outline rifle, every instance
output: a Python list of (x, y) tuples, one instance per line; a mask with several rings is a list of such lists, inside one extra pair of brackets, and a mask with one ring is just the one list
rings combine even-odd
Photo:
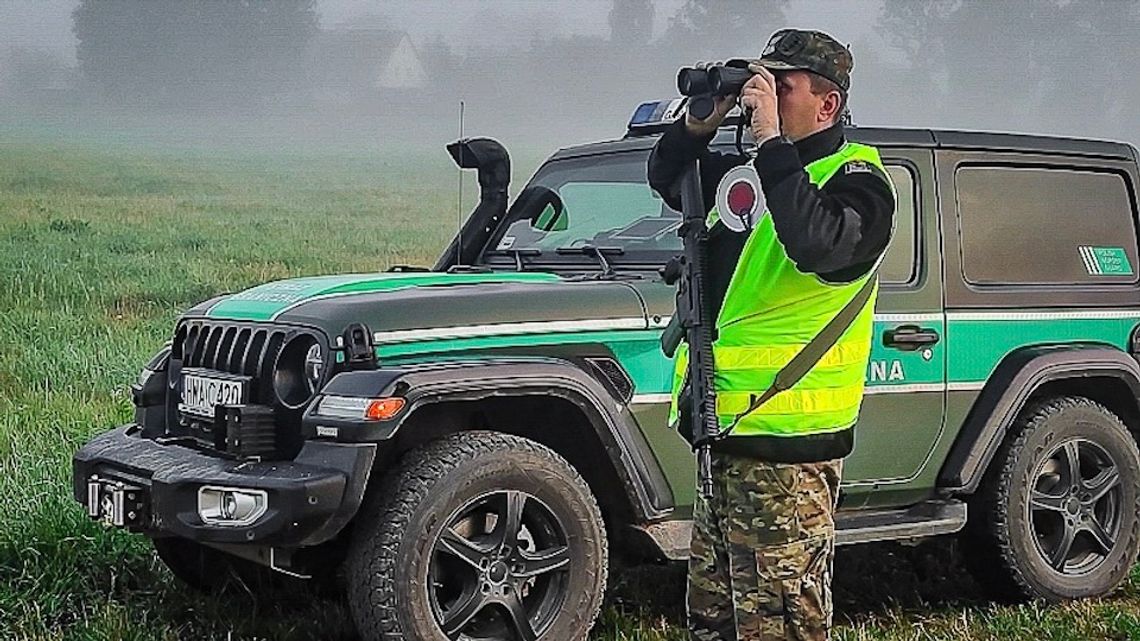
[(711, 309), (705, 280), (707, 272), (707, 237), (706, 216), (697, 160), (693, 160), (681, 177), (682, 224), (677, 231), (683, 242), (683, 254), (668, 264), (662, 275), (668, 284), (678, 283), (676, 311), (662, 335), (661, 343), (664, 353), (672, 358), (682, 338), (688, 343), (689, 354), (686, 383), (680, 394), (678, 405), (680, 420), (679, 430), (691, 429), (691, 437), (687, 438), (697, 455), (699, 490), (703, 498), (711, 498), (713, 491), (710, 445), (720, 434), (716, 410), (712, 340), (715, 316)]

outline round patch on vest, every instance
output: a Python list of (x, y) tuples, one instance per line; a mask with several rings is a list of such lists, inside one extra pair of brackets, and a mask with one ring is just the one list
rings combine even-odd
[(765, 198), (761, 189), (759, 178), (751, 162), (733, 168), (726, 173), (718, 185), (715, 202), (719, 217), (727, 228), (735, 232), (751, 231), (757, 224), (766, 210)]

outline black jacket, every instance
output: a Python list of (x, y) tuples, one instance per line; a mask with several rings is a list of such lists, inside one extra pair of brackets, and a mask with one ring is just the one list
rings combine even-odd
[[(886, 178), (875, 168), (860, 164), (853, 171), (843, 171), (830, 179), (821, 190), (811, 183), (803, 166), (838, 150), (845, 141), (842, 126), (838, 124), (791, 145), (781, 139), (770, 140), (758, 152), (755, 164), (778, 237), (790, 257), (801, 271), (816, 274), (828, 282), (849, 282), (862, 276), (870, 269), (888, 244), (893, 224), (894, 199)], [(700, 158), (706, 210), (713, 207), (717, 185), (727, 171), (748, 161), (748, 156), (708, 151), (710, 136), (698, 138), (689, 134), (682, 119), (666, 130), (654, 147), (648, 163), (649, 184), (673, 209), (680, 210), (679, 176), (694, 157)], [(709, 255), (713, 258), (709, 280), (715, 310), (719, 307), (746, 237), (717, 224), (710, 231)]]
[[(841, 283), (856, 280), (870, 270), (886, 248), (891, 235), (895, 205), (888, 178), (878, 168), (859, 162), (847, 165), (821, 188), (812, 184), (803, 166), (837, 151), (845, 142), (842, 126), (838, 124), (792, 144), (781, 138), (768, 141), (758, 150), (755, 165), (778, 238), (799, 271), (816, 274), (827, 282)], [(710, 138), (690, 136), (682, 119), (667, 129), (653, 149), (648, 164), (649, 185), (672, 207), (680, 211), (679, 177), (692, 158), (699, 158), (706, 210), (712, 208), (718, 183), (728, 170), (749, 161), (749, 156), (708, 151)], [(791, 439), (771, 437), (727, 438), (718, 449), (773, 460), (794, 462), (823, 460), (847, 455), (853, 446), (852, 429), (837, 433)], [(706, 276), (713, 310), (719, 310), (747, 238), (746, 234), (733, 232), (718, 222), (709, 232), (709, 272)]]

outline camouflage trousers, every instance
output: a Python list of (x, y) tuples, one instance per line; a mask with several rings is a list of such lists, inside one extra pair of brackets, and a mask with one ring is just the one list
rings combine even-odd
[(834, 515), (841, 473), (841, 459), (809, 464), (769, 463), (750, 458), (713, 453), (714, 495), (711, 500), (696, 499), (690, 553), (687, 601), (690, 637), (695, 641), (827, 640), (832, 617), (831, 576), (834, 548)]

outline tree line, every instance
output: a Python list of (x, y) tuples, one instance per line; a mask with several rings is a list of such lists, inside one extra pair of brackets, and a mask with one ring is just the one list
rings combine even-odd
[[(863, 114), (882, 124), (1017, 129), (1128, 137), (1140, 121), (1134, 106), (1140, 95), (1140, 69), (1133, 64), (1140, 52), (1140, 0), (1005, 0), (1001, 2), (883, 0), (875, 24), (876, 44), (855, 43), (853, 107), (857, 122)], [(664, 32), (654, 35), (655, 6), (651, 0), (612, 0), (608, 34), (568, 36), (558, 24), (526, 41), (505, 43), (486, 34), (471, 34), (471, 44), (436, 36), (415, 44), (431, 85), (415, 107), (449, 114), (464, 96), (509, 125), (589, 129), (604, 121), (615, 134), (640, 100), (674, 95), (676, 68), (697, 61), (758, 54), (768, 33), (787, 23), (795, 8), (790, 0), (753, 0), (746, 2), (687, 0), (666, 21)], [(313, 79), (303, 73), (307, 48), (320, 28), (315, 0), (188, 0), (140, 3), (133, 0), (81, 0), (73, 14), (80, 87), (108, 99), (134, 105), (271, 104), (283, 96), (301, 97)], [(47, 77), (51, 67), (40, 56), (24, 56), (14, 75), (19, 83)], [(371, 104), (368, 113), (385, 112)]]

